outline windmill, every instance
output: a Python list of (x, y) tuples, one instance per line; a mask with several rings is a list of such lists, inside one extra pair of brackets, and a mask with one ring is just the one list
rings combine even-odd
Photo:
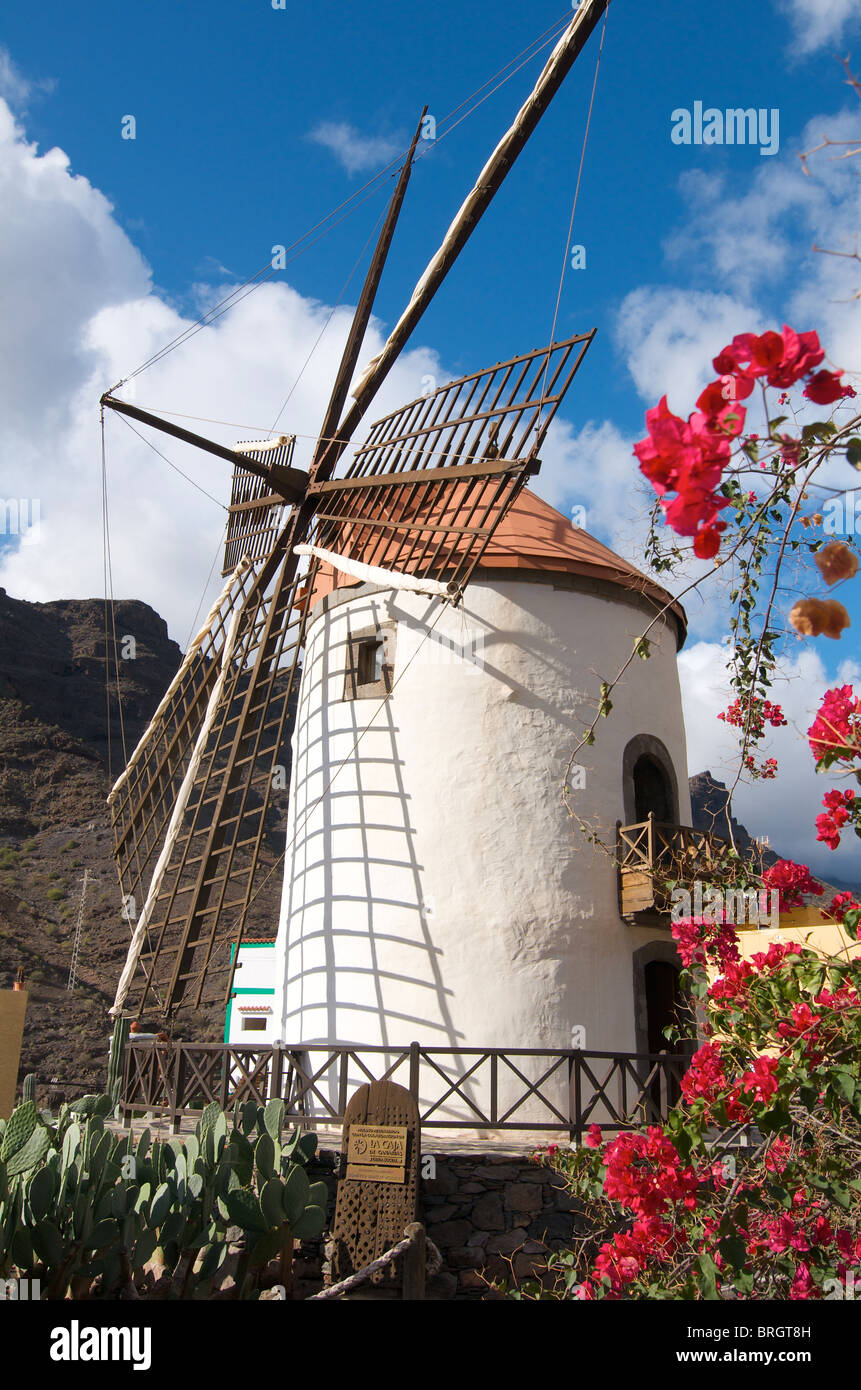
[(223, 575), (228, 580), (110, 796), (116, 862), (132, 936), (111, 1014), (159, 1008), (169, 1016), (184, 1002), (199, 1007), (207, 977), (217, 969), (228, 941), (239, 941), (254, 890), (272, 787), (297, 689), (310, 599), (321, 563), (361, 579), (381, 574), (457, 602), (497, 527), (529, 477), (537, 473), (545, 435), (594, 335), (582, 333), (448, 383), (373, 423), (342, 477), (335, 471), (365, 414), (410, 336), (607, 8), (608, 0), (584, 0), (551, 53), (537, 83), (482, 171), (380, 353), (360, 376), (345, 407), (422, 130), (421, 120), (404, 163), (366, 278), (308, 472), (292, 467), (293, 439), (288, 436), (226, 448), (106, 393), (105, 406), (234, 464)]

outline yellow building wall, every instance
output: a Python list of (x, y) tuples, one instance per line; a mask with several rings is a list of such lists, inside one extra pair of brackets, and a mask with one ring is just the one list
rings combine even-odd
[(28, 995), (25, 991), (0, 991), (0, 1118), (8, 1119), (14, 1108)]
[(808, 907), (781, 913), (779, 928), (743, 928), (738, 930), (739, 948), (743, 957), (748, 960), (756, 953), (767, 951), (770, 943), (776, 941), (785, 943), (793, 940), (808, 948), (826, 955), (835, 955), (850, 959), (861, 954), (861, 942), (854, 941), (839, 923), (824, 917), (819, 909)]

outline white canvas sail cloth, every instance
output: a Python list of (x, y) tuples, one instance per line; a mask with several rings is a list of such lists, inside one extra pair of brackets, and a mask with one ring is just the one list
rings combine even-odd
[(409, 590), (434, 596), (451, 597), (450, 590), (445, 583), (431, 579), (397, 572), (380, 567), (365, 564), (315, 545), (300, 544), (295, 547), (293, 553), (298, 556), (309, 556), (328, 563), (337, 570), (365, 582), (370, 582), (397, 589)]
[[(165, 842), (155, 867), (146, 900), (136, 924), (129, 946), (126, 961), (119, 980), (114, 1003), (108, 1013), (112, 1018), (120, 1015), (138, 965), (149, 923), (170, 859), (224, 689), (235, 645), (242, 609), (240, 604), (232, 614), (222, 652), (219, 675), (212, 690), (186, 773), (182, 782), (167, 830)], [(243, 560), (224, 590), (226, 594), (248, 562)], [(224, 593), (207, 618), (209, 624), (223, 599)], [(148, 737), (148, 730), (132, 757), (132, 763)], [(196, 648), (208, 628), (206, 624), (192, 646)], [(121, 783), (121, 777), (112, 791), (112, 797)]]

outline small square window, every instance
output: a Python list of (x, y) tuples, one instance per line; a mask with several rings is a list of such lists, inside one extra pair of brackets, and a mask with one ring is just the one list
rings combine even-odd
[(396, 623), (391, 622), (350, 634), (347, 645), (347, 664), (343, 699), (350, 700), (385, 697), (393, 689), (396, 627)]
[(370, 639), (359, 642), (357, 652), (357, 683), (361, 686), (379, 682), (383, 679), (384, 645), (382, 639)]
[(242, 1018), (242, 1032), (265, 1032), (267, 1025), (267, 1017), (255, 1017), (251, 1016)]

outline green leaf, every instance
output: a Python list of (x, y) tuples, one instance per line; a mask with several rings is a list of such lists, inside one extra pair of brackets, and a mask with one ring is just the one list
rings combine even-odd
[(282, 1199), (285, 1216), (293, 1227), (309, 1202), (310, 1184), (304, 1169), (298, 1165), (294, 1165), (289, 1170), (284, 1180), (282, 1195)]
[(156, 1190), (151, 1203), (148, 1215), (148, 1224), (155, 1228), (160, 1227), (167, 1215), (172, 1205), (173, 1199), (173, 1193), (167, 1182), (162, 1182)]
[(832, 1069), (831, 1074), (837, 1087), (847, 1102), (851, 1104), (854, 1100), (856, 1088), (856, 1081), (851, 1071), (843, 1067)]
[(267, 1132), (273, 1141), (280, 1141), (285, 1110), (284, 1100), (277, 1098), (273, 1098), (266, 1105), (264, 1111), (264, 1125)]
[(259, 1203), (252, 1193), (244, 1189), (238, 1189), (227, 1194), (226, 1205), (230, 1220), (247, 1231), (265, 1232), (269, 1229), (268, 1225), (261, 1211)]
[(26, 1172), (42, 1163), (52, 1146), (52, 1139), (51, 1132), (44, 1126), (39, 1124), (23, 1147), (13, 1154), (6, 1165), (6, 1172), (9, 1177)]
[(322, 1207), (309, 1205), (296, 1222), (291, 1223), (291, 1231), (296, 1239), (313, 1239), (321, 1234), (325, 1226), (325, 1213)]
[(260, 1206), (268, 1225), (279, 1228), (285, 1219), (284, 1209), (282, 1199), (282, 1182), (277, 1179), (272, 1179), (264, 1184), (260, 1193)]
[(101, 1250), (112, 1244), (120, 1234), (116, 1220), (103, 1220), (94, 1226), (86, 1242), (87, 1247), (94, 1250)]
[(62, 1264), (64, 1251), (62, 1237), (59, 1229), (52, 1221), (41, 1219), (32, 1231), (32, 1241), (35, 1252), (40, 1260), (51, 1270), (55, 1270)]
[(37, 1225), (45, 1220), (57, 1194), (58, 1186), (57, 1178), (53, 1169), (46, 1166), (37, 1171), (30, 1180), (27, 1187), (27, 1200)]
[(718, 1300), (720, 1296), (717, 1289), (718, 1268), (711, 1256), (704, 1252), (697, 1257), (696, 1266), (699, 1272), (697, 1276), (697, 1285), (702, 1296), (708, 1300)]
[(197, 1278), (202, 1281), (210, 1279), (217, 1273), (227, 1254), (227, 1242), (217, 1242), (209, 1244), (204, 1247), (197, 1271)]
[(861, 470), (861, 438), (856, 436), (850, 439), (847, 446), (847, 459), (851, 466), (857, 470)]
[(214, 1126), (216, 1121), (221, 1114), (221, 1109), (217, 1102), (213, 1101), (206, 1106), (201, 1115), (197, 1128), (199, 1131), (199, 1138), (202, 1140), (205, 1136)]
[(254, 1161), (256, 1169), (261, 1178), (265, 1180), (273, 1177), (275, 1172), (275, 1145), (269, 1133), (263, 1133), (257, 1143), (254, 1153)]
[(328, 1189), (325, 1182), (320, 1181), (310, 1184), (308, 1201), (309, 1205), (318, 1206), (325, 1209), (328, 1203)]
[(5, 1163), (15, 1154), (24, 1147), (34, 1132), (38, 1123), (38, 1113), (34, 1101), (28, 1101), (15, 1108), (7, 1124), (0, 1147), (0, 1161)]

